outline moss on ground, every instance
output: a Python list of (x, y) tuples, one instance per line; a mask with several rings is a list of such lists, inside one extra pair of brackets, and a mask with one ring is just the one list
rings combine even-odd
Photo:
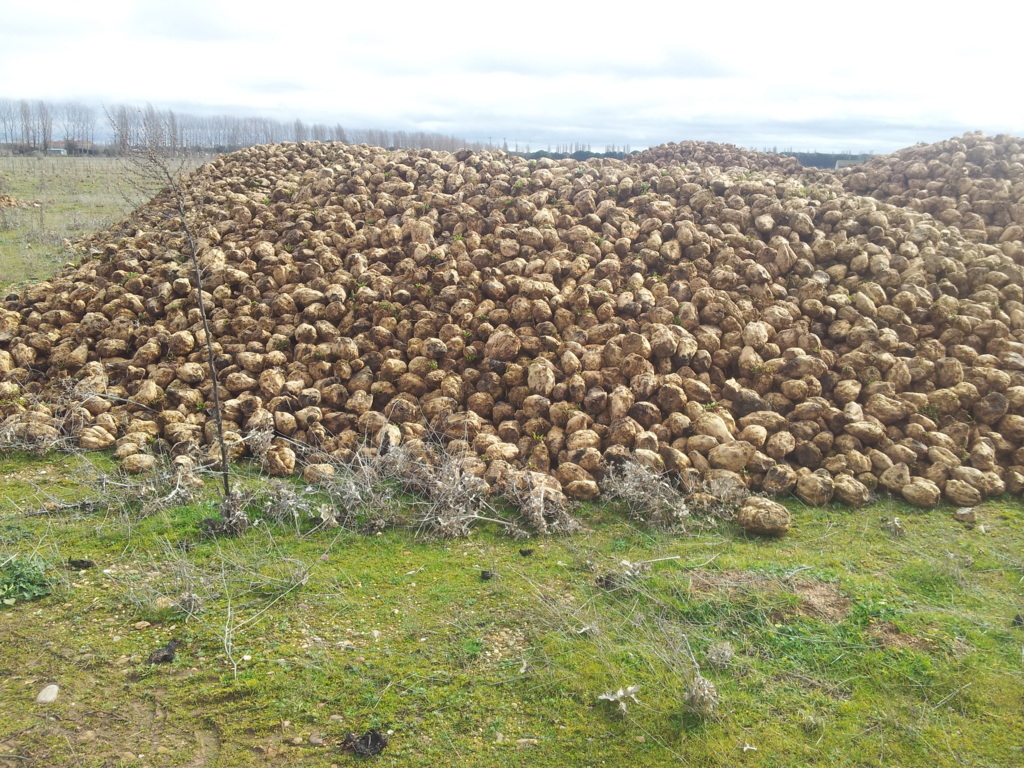
[[(112, 469), (102, 456), (94, 474), (82, 458), (13, 456), (0, 461), (0, 557), (34, 555), (50, 565), (51, 596), (0, 608), (0, 765), (154, 766), (349, 765), (360, 760), (339, 747), (344, 735), (373, 727), (393, 732), (378, 765), (579, 766), (606, 764), (760, 766), (841, 765), (1012, 766), (1024, 761), (1021, 652), (1024, 631), (1012, 622), (1022, 608), (1023, 507), (1018, 500), (986, 502), (975, 526), (956, 523), (949, 508), (923, 513), (889, 501), (856, 511), (792, 506), (797, 525), (783, 540), (750, 539), (724, 521), (679, 537), (635, 528), (611, 505), (585, 508), (586, 533), (519, 543), (485, 528), (464, 541), (424, 541), (401, 529), (373, 535), (260, 523), (238, 538), (201, 539), (200, 522), (214, 510), (213, 498), (141, 515), (133, 505), (75, 505), (90, 495), (77, 481)], [(719, 703), (703, 716), (685, 705), (698, 674), (716, 686)], [(181, 642), (173, 664), (152, 666), (147, 656), (174, 637)], [(598, 696), (631, 685), (640, 687), (624, 709)], [(55, 704), (34, 704), (35, 695), (49, 682), (62, 688)], [(68, 558), (93, 561), (94, 569), (66, 570)], [(886, 523), (902, 519), (903, 536)]]

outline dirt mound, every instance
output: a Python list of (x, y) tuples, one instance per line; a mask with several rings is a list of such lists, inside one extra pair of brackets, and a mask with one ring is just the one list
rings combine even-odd
[(858, 194), (867, 194), (890, 204), (929, 214), (943, 225), (958, 228), (966, 239), (978, 242), (1011, 243), (1010, 249), (1002, 249), (1019, 261), (1024, 257), (1024, 249), (1012, 246), (1024, 237), (1024, 140), (1008, 135), (988, 137), (980, 133), (971, 133), (939, 143), (910, 147), (890, 155), (874, 158), (863, 165), (843, 170), (842, 176), (845, 189)]
[[(788, 159), (688, 141), (656, 148), (627, 161), (524, 160), (496, 152), (441, 153), (313, 143), (255, 147), (220, 158), (190, 176), (184, 202), (197, 245), (233, 456), (256, 455), (275, 476), (295, 472), (297, 458), (316, 463), (375, 455), (401, 445), (416, 454), (434, 439), (464, 458), (463, 467), (497, 489), (527, 486), (552, 496), (595, 497), (610, 466), (631, 458), (692, 488), (701, 481), (721, 496), (741, 492), (794, 493), (810, 504), (863, 503), (878, 489), (927, 507), (945, 498), (964, 506), (1024, 485), (1024, 279), (1019, 239), (1005, 226), (994, 245), (917, 210), (847, 193), (834, 174), (798, 171)], [(9, 298), (0, 312), (0, 402), (7, 436), (29, 441), (74, 440), (85, 449), (113, 447), (141, 471), (154, 447), (214, 462), (211, 384), (186, 235), (173, 200), (164, 197), (137, 211), (126, 227), (94, 236), (81, 265)], [(954, 142), (1011, 150), (1015, 141), (962, 138)]]

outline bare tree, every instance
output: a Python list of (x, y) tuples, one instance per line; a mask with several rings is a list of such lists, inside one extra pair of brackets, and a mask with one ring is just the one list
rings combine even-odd
[(24, 99), (19, 102), (19, 109), (21, 120), (21, 140), (24, 145), (31, 147), (36, 147), (36, 133), (32, 107), (30, 102)]
[(67, 102), (56, 105), (54, 111), (58, 134), (64, 142), (65, 148), (74, 140), (74, 104), (71, 102)]
[(95, 113), (93, 109), (79, 102), (72, 101), (59, 104), (53, 109), (59, 133), (69, 154), (73, 153), (76, 149), (80, 150), (91, 145), (95, 132)]
[(10, 99), (0, 99), (0, 143), (7, 144), (12, 144), (16, 141), (18, 122), (18, 112), (16, 102)]
[(50, 107), (45, 101), (40, 100), (36, 103), (35, 110), (35, 117), (38, 127), (39, 143), (40, 147), (44, 152), (48, 151), (52, 143), (53, 117)]
[(169, 152), (176, 153), (181, 149), (181, 140), (177, 117), (173, 111), (168, 110), (167, 115), (167, 134), (169, 142)]
[(83, 140), (91, 144), (95, 141), (96, 119), (96, 111), (91, 107), (83, 106), (79, 111), (79, 115), (78, 132)]
[(114, 145), (122, 155), (127, 155), (134, 145), (138, 132), (135, 127), (137, 121), (135, 112), (124, 105), (117, 105), (112, 112), (107, 114), (110, 125)]
[[(171, 122), (149, 106), (141, 119), (123, 119), (124, 106), (107, 116), (117, 144), (127, 148), (124, 155), (128, 182), (135, 191), (145, 196), (162, 190), (169, 196), (174, 213), (180, 221), (193, 271), (197, 304), (201, 318), (206, 346), (208, 369), (212, 386), (213, 409), (221, 457), (221, 470), (225, 501), (232, 498), (229, 473), (229, 455), (225, 436), (216, 359), (203, 290), (203, 276), (198, 251), (197, 240), (191, 220), (191, 197), (185, 187), (183, 180), (188, 157), (185, 153), (171, 149)], [(141, 126), (135, 137), (119, 135), (118, 131), (122, 124)]]
[(156, 110), (151, 104), (147, 105), (141, 116), (141, 144), (152, 147), (154, 151), (158, 152), (168, 157), (173, 157), (177, 154), (176, 149), (178, 144), (173, 113), (169, 111), (166, 115)]

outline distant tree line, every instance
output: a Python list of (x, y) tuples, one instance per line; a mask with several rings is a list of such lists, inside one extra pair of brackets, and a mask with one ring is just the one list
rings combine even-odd
[(836, 167), (838, 161), (851, 161), (857, 163), (865, 162), (874, 155), (870, 154), (836, 153), (804, 152), (787, 152), (786, 154), (795, 158), (805, 167), (814, 167), (828, 169), (832, 169)]
[(100, 110), (76, 101), (52, 103), (40, 100), (0, 99), (0, 148), (18, 154), (30, 154), (60, 148), (71, 154), (122, 154), (143, 140), (159, 142), (161, 149), (212, 152), (233, 151), (244, 147), (268, 143), (315, 141), (371, 144), (395, 149), (418, 148), (452, 151), (463, 148), (478, 150), (489, 149), (491, 145), (441, 133), (374, 129), (345, 129), (341, 124), (305, 123), (301, 120), (283, 121), (263, 117), (219, 115), (202, 116), (157, 109), (150, 104), (143, 108), (119, 104)]
[(45, 151), (54, 146), (55, 142), (63, 142), (62, 146), (77, 143), (78, 147), (92, 146), (96, 136), (97, 114), (95, 109), (78, 102), (51, 103), (43, 101), (0, 99), (0, 146), (5, 146), (14, 150)]
[(802, 152), (795, 151), (791, 148), (781, 151), (775, 146), (762, 148), (763, 153), (779, 154), (797, 159), (803, 166), (830, 169), (835, 168), (838, 161), (847, 161), (857, 163), (862, 163), (873, 157), (875, 153), (827, 153), (814, 151)]
[[(579, 153), (590, 153), (591, 156), (600, 156), (627, 155), (631, 152), (628, 144), (621, 147), (614, 144), (606, 145), (604, 152), (593, 152), (590, 143), (575, 142), (571, 142), (566, 144), (556, 144), (553, 149), (551, 145), (548, 145), (547, 150), (548, 156), (554, 156), (569, 157), (574, 156)], [(530, 153), (529, 147), (525, 152)]]
[(637, 154), (639, 150), (630, 151), (628, 145), (621, 150), (610, 148), (604, 152), (594, 152), (587, 149), (581, 149), (571, 152), (565, 152), (542, 150), (531, 152), (520, 152), (512, 151), (511, 154), (530, 160), (535, 160), (543, 158), (558, 159), (572, 158), (578, 161), (583, 161), (593, 158), (626, 159), (629, 155)]

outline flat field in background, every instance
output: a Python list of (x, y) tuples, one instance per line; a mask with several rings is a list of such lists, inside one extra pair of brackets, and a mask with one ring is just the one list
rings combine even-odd
[(0, 209), (0, 285), (46, 279), (71, 256), (62, 245), (65, 239), (72, 240), (106, 228), (126, 215), (133, 206), (125, 197), (121, 182), (123, 167), (117, 158), (67, 157), (0, 157), (0, 194), (12, 195), (20, 206)]
[[(72, 241), (107, 228), (123, 218), (133, 209), (144, 202), (128, 182), (124, 162), (118, 158), (94, 157), (0, 157), (0, 194), (13, 196), (20, 205), (0, 208), (0, 287), (46, 279), (72, 257), (63, 245), (65, 240)], [(208, 158), (204, 157), (187, 162), (189, 169)]]

